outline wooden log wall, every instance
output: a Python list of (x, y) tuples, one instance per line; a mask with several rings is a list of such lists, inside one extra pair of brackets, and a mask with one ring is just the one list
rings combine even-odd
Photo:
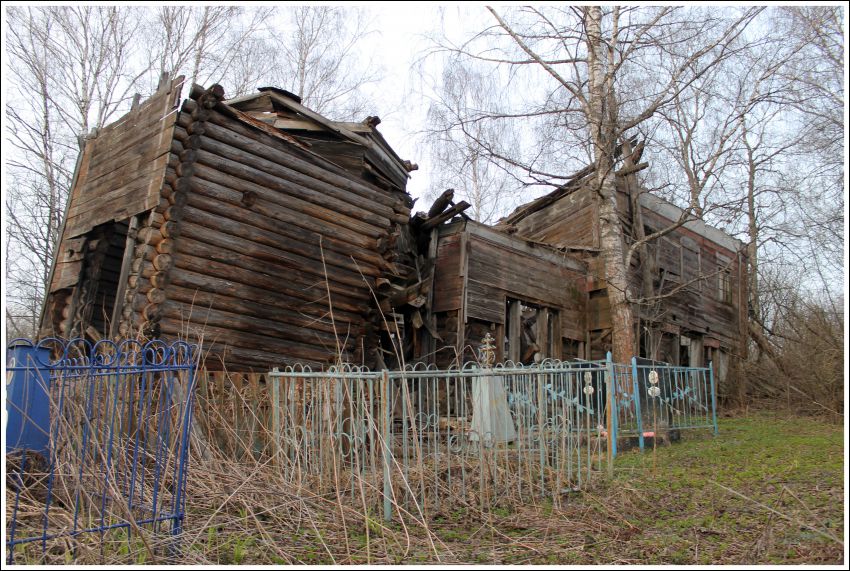
[[(665, 320), (678, 325), (682, 331), (689, 331), (716, 339), (729, 348), (740, 349), (742, 322), (746, 325), (746, 296), (741, 297), (739, 289), (746, 287), (745, 268), (738, 254), (725, 248), (685, 227), (680, 227), (668, 236), (656, 249), (660, 267), (680, 268), (681, 273), (678, 281), (673, 283), (673, 288), (682, 285), (697, 275), (702, 275), (703, 279), (679, 291), (664, 301)], [(726, 302), (719, 297), (718, 275), (727, 264), (733, 296)], [(644, 217), (647, 225), (655, 229), (670, 225), (670, 221), (653, 212), (644, 209)], [(665, 290), (670, 291), (669, 285)]]
[(357, 179), (342, 168), (314, 154), (287, 135), (259, 128), (222, 103), (223, 94), (217, 86), (207, 90), (194, 86), (177, 119), (172, 145), (173, 171), (167, 172), (161, 211), (157, 208), (140, 234), (132, 291), (128, 290), (124, 310), (138, 318), (143, 334), (204, 340), (208, 367), (234, 371), (261, 370), (296, 362), (322, 366), (340, 358), (361, 363), (374, 342), (367, 334), (368, 321), (375, 318), (373, 293), (376, 278), (395, 271), (386, 243), (396, 227), (409, 219), (408, 201), (403, 191), (391, 192)]
[[(740, 293), (746, 289), (746, 281), (740, 273), (745, 264), (737, 253), (686, 227), (680, 227), (670, 234), (650, 244), (649, 250), (658, 271), (653, 286), (665, 294), (676, 292), (649, 312), (643, 310), (643, 318), (655, 323), (659, 330), (715, 339), (724, 346), (740, 353), (746, 350), (746, 297)], [(605, 290), (604, 269), (594, 251), (598, 244), (598, 215), (594, 195), (587, 183), (575, 184), (576, 188), (539, 209), (529, 208), (526, 214), (521, 207), (510, 221), (518, 236), (560, 247), (571, 247), (584, 252), (589, 268), (587, 287), (589, 293), (587, 326), (591, 343), (595, 339), (597, 353), (605, 349), (603, 340), (610, 339), (611, 320), (610, 307)], [(633, 240), (632, 211), (625, 179), (619, 178), (617, 197), (625, 234), (624, 242), (627, 247)], [(717, 271), (721, 263), (717, 261), (732, 260), (729, 271), (730, 285), (734, 294), (731, 303), (719, 299)], [(641, 205), (642, 222), (652, 231), (671, 225), (673, 221)], [(641, 291), (642, 277), (639, 256), (634, 256), (629, 270), (630, 284), (635, 292)], [(705, 278), (681, 288), (699, 275)], [(660, 275), (661, 267), (665, 270), (663, 284)]]
[[(141, 105), (134, 105), (131, 111), (113, 123), (91, 133), (82, 141), (81, 152), (76, 168), (61, 233), (61, 239), (52, 267), (49, 291), (42, 317), (41, 335), (75, 336), (88, 317), (85, 308), (92, 300), (87, 300), (97, 289), (100, 261), (93, 254), (94, 244), (107, 225), (124, 222), (156, 207), (162, 198), (160, 192), (167, 166), (172, 159), (172, 135), (183, 82), (182, 75), (171, 82), (164, 77), (157, 92)], [(81, 283), (82, 279), (95, 282), (87, 284)]]
[(599, 248), (598, 215), (598, 207), (594, 192), (589, 184), (584, 184), (547, 207), (530, 214), (515, 223), (517, 234), (527, 239), (548, 244), (558, 248), (566, 247), (575, 248)]

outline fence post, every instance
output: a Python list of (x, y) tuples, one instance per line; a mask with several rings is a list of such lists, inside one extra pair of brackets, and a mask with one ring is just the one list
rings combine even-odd
[(392, 518), (392, 511), (391, 498), (392, 492), (391, 479), (391, 460), (390, 443), (391, 429), (390, 424), (391, 420), (390, 415), (392, 404), (390, 398), (390, 386), (389, 371), (385, 369), (382, 372), (381, 394), (382, 418), (382, 438), (383, 452), (382, 456), (383, 472), (383, 516), (385, 521), (389, 522)]
[(609, 476), (613, 476), (613, 462), (616, 455), (616, 418), (617, 414), (616, 405), (614, 374), (614, 367), (612, 357), (612, 353), (609, 351), (606, 356), (607, 380), (607, 386), (608, 404), (607, 408), (608, 458), (608, 470)]
[(279, 368), (275, 367), (272, 371), (271, 377), (272, 423), (272, 433), (274, 441), (273, 447), (275, 459), (275, 464), (279, 469), (282, 464), (282, 442), (280, 389), (281, 380), (279, 376)]
[(714, 435), (717, 436), (719, 431), (718, 432), (718, 427), (716, 409), (716, 392), (713, 368), (713, 361), (709, 361), (709, 371), (711, 392), (712, 408), (712, 416), (714, 431)]
[(637, 358), (633, 356), (631, 361), (633, 385), (633, 397), (635, 405), (635, 409), (639, 446), (640, 452), (643, 452), (645, 446), (642, 422), (641, 401), (640, 396), (640, 386), (638, 378)]
[[(177, 536), (182, 533), (182, 525), (185, 514), (185, 489), (188, 472), (189, 433), (192, 425), (193, 405), (197, 368), (194, 361), (195, 356), (191, 353), (186, 356), (189, 360), (187, 389), (183, 409), (183, 420), (178, 462), (178, 471), (175, 483), (174, 505), (179, 513), (174, 513), (174, 518), (172, 522), (172, 535)], [(172, 544), (172, 549), (177, 549), (176, 545)]]

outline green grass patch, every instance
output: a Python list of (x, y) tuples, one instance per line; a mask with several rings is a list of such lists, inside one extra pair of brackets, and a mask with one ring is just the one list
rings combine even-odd
[[(427, 533), (419, 523), (384, 522), (379, 514), (353, 515), (344, 528), (334, 516), (332, 499), (326, 502), (330, 508), (309, 521), (305, 515), (298, 519), (286, 511), (272, 512), (258, 524), (244, 508), (223, 513), (198, 535), (193, 550), (203, 553), (205, 561), (226, 564), (403, 564), (408, 563), (594, 565), (619, 564), (670, 565), (843, 564), (843, 427), (811, 419), (763, 413), (721, 419), (719, 437), (708, 431), (683, 431), (681, 442), (644, 451), (632, 450), (618, 455), (613, 480), (599, 479), (587, 490), (520, 503), (506, 496), (483, 512), (475, 504), (442, 506), (430, 514)], [(195, 514), (196, 519), (207, 522), (209, 514)]]

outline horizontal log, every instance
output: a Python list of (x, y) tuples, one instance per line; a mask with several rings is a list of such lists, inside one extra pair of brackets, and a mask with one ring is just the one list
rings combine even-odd
[(172, 266), (173, 262), (173, 257), (168, 254), (159, 254), (154, 258), (153, 262), (153, 266), (156, 270), (160, 271), (164, 271), (168, 269)]
[[(234, 372), (266, 372), (275, 367), (284, 367), (290, 365), (305, 365), (319, 369), (326, 361), (320, 361), (303, 358), (293, 358), (277, 354), (230, 346), (219, 343), (205, 346), (202, 358), (202, 366), (209, 371), (226, 369), (229, 373)], [(174, 338), (184, 338), (179, 328), (174, 332), (165, 333)], [(169, 326), (172, 320), (168, 320)]]
[(166, 298), (166, 295), (164, 290), (155, 287), (147, 292), (146, 296), (149, 301), (154, 304), (158, 304), (164, 302)]
[[(298, 268), (288, 267), (271, 260), (259, 259), (243, 251), (236, 251), (221, 247), (207, 239), (199, 239), (195, 236), (188, 236), (181, 239), (175, 257), (185, 253), (208, 260), (226, 264), (230, 268), (231, 275), (238, 276), (240, 280), (247, 283), (254, 276), (262, 276), (278, 279), (304, 289), (324, 292), (327, 286), (336, 301), (352, 306), (360, 306), (369, 302), (370, 298), (368, 290), (365, 286), (355, 287), (340, 283), (331, 274), (326, 285), (324, 276), (311, 275), (302, 271)], [(194, 227), (191, 232), (199, 231), (203, 234), (207, 233), (206, 228)], [(210, 238), (215, 241), (215, 235)]]
[(341, 167), (330, 163), (337, 172), (333, 172), (328, 166), (329, 161), (310, 152), (291, 147), (287, 143), (265, 135), (260, 135), (255, 129), (229, 118), (214, 110), (210, 115), (206, 127), (219, 126), (227, 129), (234, 133), (261, 142), (264, 149), (270, 147), (279, 151), (292, 153), (291, 167), (301, 172), (313, 176), (331, 185), (359, 194), (366, 199), (389, 207), (396, 212), (409, 217), (409, 210), (405, 193), (389, 193), (364, 181), (354, 178)]
[[(266, 318), (246, 315), (241, 313), (228, 311), (218, 306), (205, 306), (198, 304), (183, 303), (177, 300), (169, 299), (163, 306), (163, 317), (171, 317), (182, 316), (188, 321), (198, 324), (210, 325), (231, 330), (237, 335), (241, 332), (251, 333), (268, 336), (275, 339), (288, 341), (326, 350), (336, 346), (337, 340), (334, 334), (302, 327), (298, 327)], [(340, 339), (338, 343), (343, 344), (345, 339)]]
[(153, 274), (155, 270), (153, 268), (152, 264), (148, 261), (140, 258), (136, 258), (133, 262), (131, 267), (132, 275), (148, 278)]
[(166, 289), (170, 283), (169, 272), (167, 271), (157, 271), (150, 276), (150, 280), (153, 288), (162, 289)]
[[(175, 267), (171, 271), (177, 268), (203, 274), (209, 278), (208, 283), (217, 283), (212, 287), (205, 287), (205, 291), (214, 291), (231, 292), (235, 290), (250, 291), (261, 291), (274, 294), (277, 304), (286, 305), (299, 311), (315, 310), (309, 313), (323, 315), (330, 308), (324, 284), (319, 282), (303, 285), (296, 279), (288, 280), (248, 271), (228, 264), (194, 256), (179, 251), (175, 258)], [(334, 311), (339, 310), (348, 313), (352, 317), (361, 315), (369, 308), (365, 302), (358, 303), (348, 302), (339, 294), (332, 298)], [(176, 283), (177, 273), (172, 275), (172, 284)]]
[(193, 201), (185, 207), (182, 232), (184, 237), (189, 232), (201, 241), (214, 240), (220, 246), (305, 272), (322, 279), (326, 276), (359, 289), (366, 288), (363, 275), (375, 277), (381, 274), (373, 265), (359, 264), (360, 272), (351, 258), (332, 251), (323, 250), (316, 236), (314, 244), (306, 244), (297, 240), (294, 236), (283, 236), (226, 218), (197, 208)]
[[(235, 235), (242, 236), (256, 242), (302, 255), (311, 260), (319, 261), (323, 250), (326, 264), (348, 271), (354, 271), (353, 276), (359, 278), (358, 266), (363, 274), (376, 276), (380, 274), (378, 268), (385, 266), (384, 260), (376, 251), (347, 243), (325, 232), (320, 234), (265, 216), (258, 212), (219, 201), (200, 192), (193, 192), (189, 198), (187, 210), (197, 223)], [(198, 220), (195, 211), (202, 211), (209, 214), (204, 223)], [(218, 217), (227, 220), (227, 225), (218, 225)], [(357, 267), (352, 261), (352, 257), (358, 261)]]
[(378, 214), (369, 209), (363, 200), (356, 204), (347, 199), (351, 198), (338, 189), (328, 193), (327, 187), (319, 190), (304, 181), (309, 177), (281, 176), (287, 170), (283, 167), (261, 169), (257, 167), (257, 160), (238, 152), (233, 152), (232, 148), (209, 139), (203, 138), (197, 161), (221, 171), (267, 187), (300, 197), (304, 200), (331, 208), (339, 213), (356, 218), (379, 228), (386, 228), (390, 226), (390, 215)]
[(305, 220), (316, 219), (318, 224), (330, 223), (334, 226), (373, 238), (385, 235), (387, 231), (386, 227), (373, 225), (365, 222), (356, 217), (346, 215), (335, 209), (328, 203), (301, 199), (298, 187), (288, 185), (266, 186), (260, 185), (243, 177), (234, 176), (206, 165), (202, 162), (196, 164), (196, 173), (194, 181), (198, 179), (240, 192), (252, 192), (263, 199), (292, 211), (296, 215), (304, 215)]
[(192, 180), (192, 190), (206, 196), (234, 206), (243, 206), (245, 193), (251, 193), (257, 198), (251, 206), (250, 210), (271, 219), (286, 223), (313, 233), (334, 237), (347, 244), (370, 250), (376, 243), (375, 238), (368, 234), (354, 231), (337, 223), (340, 215), (328, 209), (318, 208), (314, 205), (258, 186), (238, 185), (242, 188), (234, 188), (227, 185), (233, 181), (219, 177), (213, 181), (214, 171), (208, 171), (209, 167), (199, 165), (195, 175)]
[(223, 327), (208, 324), (187, 322), (187, 316), (181, 313), (181, 308), (168, 304), (167, 309), (167, 318), (160, 322), (161, 331), (165, 334), (184, 336), (188, 328), (192, 333), (189, 337), (202, 336), (204, 340), (204, 351), (215, 351), (218, 345), (220, 351), (225, 348), (245, 349), (265, 354), (271, 362), (278, 356), (299, 360), (304, 359), (316, 362), (326, 362), (334, 359), (334, 352), (330, 350), (324, 350), (320, 348), (245, 332), (239, 332)]
[(162, 241), (163, 237), (162, 233), (159, 228), (147, 226), (139, 229), (138, 240), (142, 243), (154, 247)]
[(183, 162), (178, 160), (174, 168), (178, 176), (178, 177), (182, 178), (186, 177), (187, 178), (192, 176), (194, 172), (193, 162)]
[(175, 251), (176, 245), (175, 240), (169, 238), (165, 238), (159, 242), (156, 247), (156, 252), (160, 254), (171, 254)]
[(176, 220), (168, 220), (162, 225), (161, 232), (164, 240), (165, 238), (176, 239), (180, 234), (180, 222)]
[(369, 189), (341, 176), (328, 175), (326, 167), (311, 164), (298, 158), (291, 149), (287, 152), (269, 147), (264, 141), (250, 138), (235, 132), (231, 129), (214, 124), (207, 124), (201, 145), (202, 149), (210, 138), (231, 148), (231, 152), (237, 150), (252, 158), (251, 163), (265, 171), (288, 179), (299, 184), (307, 185), (319, 191), (326, 191), (344, 200), (370, 206), (370, 210), (378, 215), (390, 217), (396, 210), (394, 206), (401, 208), (400, 200), (393, 200), (386, 191)]
[(161, 316), (161, 305), (152, 303), (146, 306), (142, 310), (141, 315), (143, 320), (150, 323), (155, 322), (159, 320)]
[[(184, 289), (198, 295), (211, 294), (244, 301), (245, 304), (277, 308), (282, 311), (298, 314), (309, 320), (315, 320), (320, 323), (331, 318), (325, 300), (314, 301), (299, 299), (281, 299), (287, 292), (271, 291), (256, 286), (233, 282), (196, 271), (183, 269), (178, 264), (169, 273), (172, 288), (179, 288), (175, 296), (180, 296), (179, 289)], [(334, 310), (334, 316), (338, 323), (360, 323), (363, 317), (361, 312), (348, 312), (337, 306)]]
[(184, 129), (193, 123), (192, 118), (189, 111), (182, 109), (178, 113), (176, 119), (175, 124), (180, 126), (184, 128)]
[[(329, 315), (325, 317), (319, 316), (306, 315), (290, 309), (277, 303), (265, 303), (252, 299), (232, 297), (215, 292), (210, 292), (191, 287), (187, 287), (185, 277), (181, 274), (178, 279), (179, 285), (172, 286), (169, 290), (169, 299), (202, 308), (210, 307), (218, 310), (251, 317), (266, 318), (296, 328), (303, 328), (329, 335), (334, 335), (334, 325)], [(342, 322), (344, 326), (348, 328), (347, 322)]]

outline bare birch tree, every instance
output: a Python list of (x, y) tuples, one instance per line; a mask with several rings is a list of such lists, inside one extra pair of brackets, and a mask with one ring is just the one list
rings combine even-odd
[(445, 188), (454, 188), (456, 200), (466, 200), (471, 205), (470, 214), (473, 219), (486, 223), (494, 223), (515, 201), (516, 189), (522, 186), (522, 182), (513, 175), (507, 165), (494, 159), (493, 155), (483, 148), (481, 142), (497, 145), (501, 152), (518, 144), (516, 133), (506, 125), (478, 120), (476, 113), (487, 114), (498, 113), (499, 87), (492, 75), (486, 69), (450, 58), (443, 69), (442, 80), (435, 90), (436, 94), (429, 107), (424, 139), (433, 162), (440, 167), (432, 176), (430, 189), (425, 199), (435, 200)]
[(274, 12), (273, 8), (256, 8), (248, 9), (232, 6), (163, 6), (155, 11), (146, 24), (150, 46), (152, 64), (159, 72), (156, 76), (166, 73), (173, 77), (183, 73), (189, 82), (202, 84), (219, 83), (227, 85), (229, 96), (241, 95), (254, 89), (268, 71), (270, 62), (276, 54), (268, 41), (268, 22)]
[(328, 115), (337, 120), (361, 120), (371, 110), (364, 96), (364, 90), (379, 80), (383, 74), (380, 62), (369, 54), (362, 51), (363, 40), (373, 32), (367, 11), (362, 8), (322, 6), (299, 6), (280, 13), (284, 24), (272, 32), (271, 41), (278, 53), (272, 61), (267, 62), (270, 68), (270, 76), (277, 85), (289, 89), (301, 98), (305, 105), (320, 113)]
[(11, 85), (6, 111), (8, 140), (13, 150), (6, 158), (9, 180), (5, 204), (9, 225), (7, 256), (9, 282), (14, 295), (9, 300), (17, 309), (15, 315), (36, 319), (45, 290), (55, 249), (57, 245), (78, 147), (78, 136), (109, 121), (128, 100), (146, 70), (133, 70), (129, 61), (135, 44), (138, 14), (113, 8), (77, 7), (9, 8), (7, 45)]
[[(587, 145), (593, 161), (596, 190), (599, 196), (600, 255), (612, 310), (612, 343), (615, 359), (627, 359), (636, 352), (631, 300), (639, 297), (628, 289), (627, 262), (637, 245), (627, 252), (616, 202), (615, 175), (619, 162), (617, 148), (622, 138), (672, 103), (683, 90), (708, 73), (733, 53), (741, 34), (760, 9), (708, 13), (697, 9), (592, 7), (524, 8), (510, 11), (504, 16), (494, 8), (487, 8), (497, 24), (458, 47), (450, 47), (454, 52), (514, 70), (530, 66), (539, 73), (538, 80), (544, 82), (545, 100), (519, 106), (510, 114), (515, 117), (556, 116), (563, 127), (559, 140), (540, 142), (545, 145)], [(522, 166), (530, 173), (546, 174), (526, 163)], [(511, 157), (497, 157), (511, 162)]]

